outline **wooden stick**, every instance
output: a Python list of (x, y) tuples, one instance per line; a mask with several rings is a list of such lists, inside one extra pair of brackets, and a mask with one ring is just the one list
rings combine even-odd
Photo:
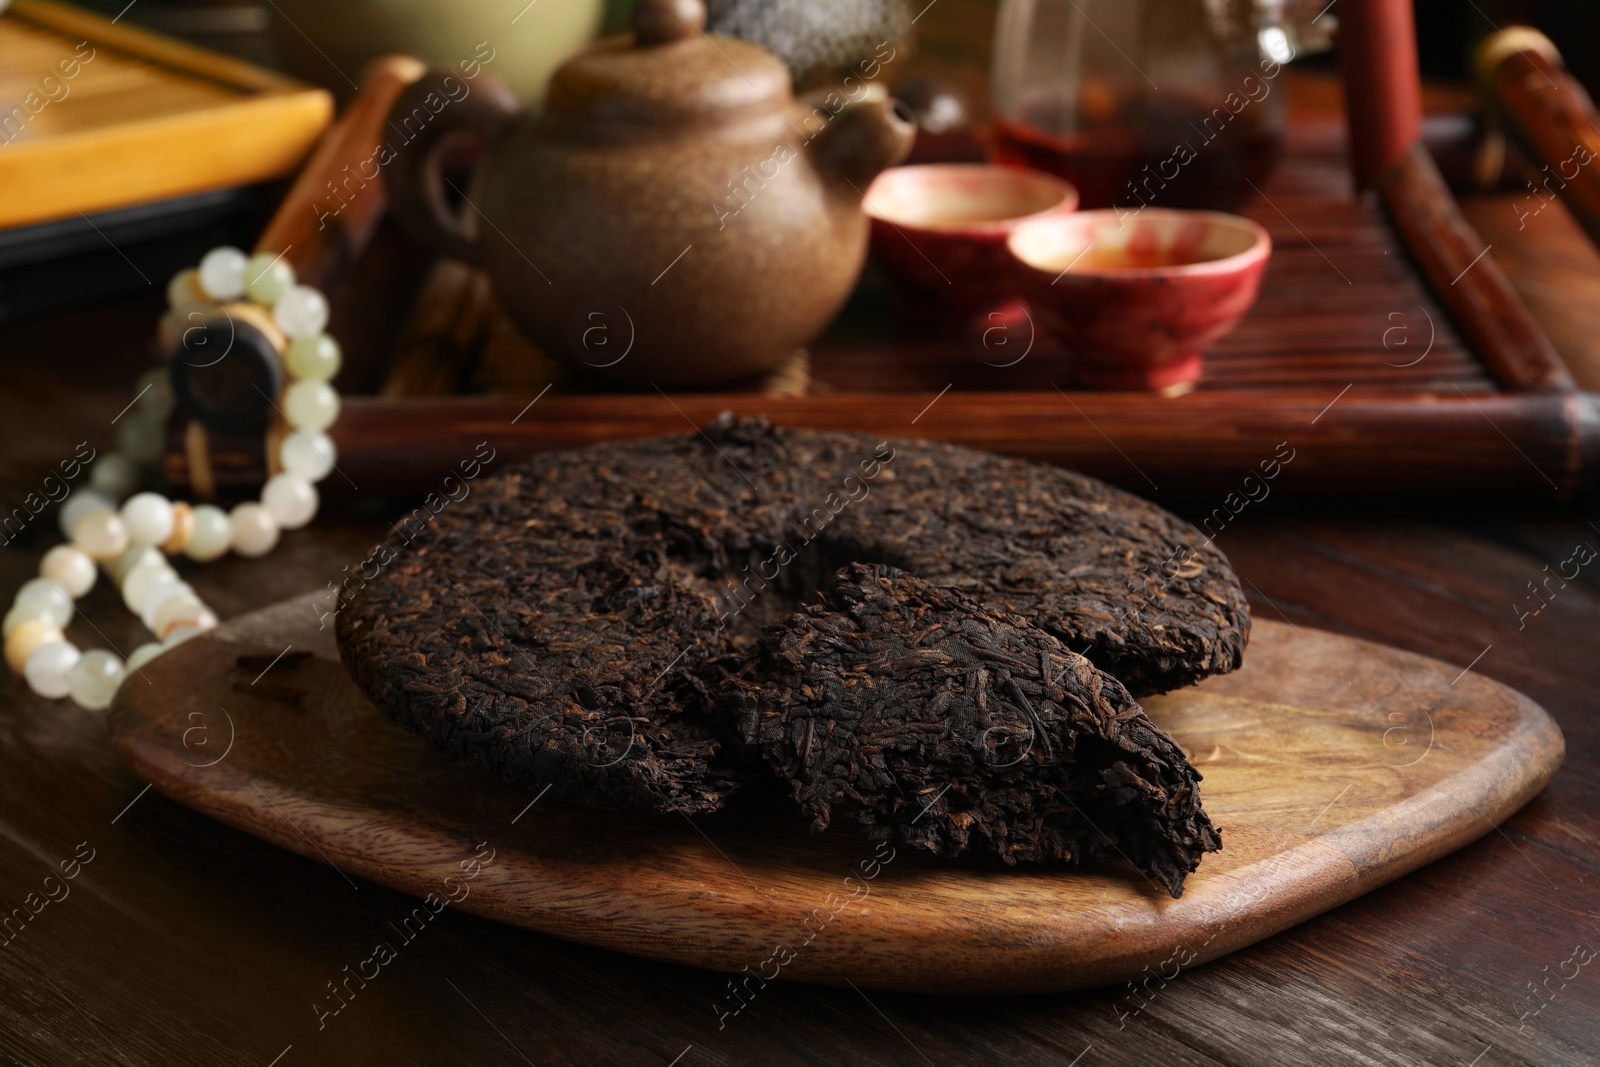
[[(835, 394), (790, 399), (713, 393), (663, 398), (655, 394), (546, 396), (531, 404), (523, 398), (347, 399), (333, 432), (340, 468), (319, 486), (329, 494), (428, 493), (484, 440), (497, 450), (496, 468), (537, 452), (616, 439), (691, 432), (724, 412), (767, 416), (778, 424), (816, 429), (860, 431), (885, 437), (928, 437), (1037, 460), (1060, 462), (1155, 497), (1219, 500), (1287, 445), (1297, 456), (1270, 491), (1290, 498), (1463, 495), (1567, 500), (1594, 495), (1600, 454), (1600, 417), (1593, 394), (1429, 394), (1198, 392), (1171, 402), (1127, 393), (929, 393), (923, 394)], [(214, 466), (218, 483), (248, 491), (261, 483), (260, 456), (222, 452)], [(181, 486), (187, 472), (168, 468)]]
[(362, 88), (343, 117), (325, 137), (297, 179), (258, 242), (256, 251), (274, 254), (287, 251), (284, 258), (294, 266), (300, 280), (325, 291), (363, 249), (387, 207), (383, 177), (375, 157), (390, 110), (400, 93), (424, 74), (427, 66), (413, 57), (392, 54), (373, 60), (362, 77)]
[(1559, 194), (1594, 242), (1600, 245), (1600, 166), (1594, 165), (1600, 154), (1600, 118), (1588, 93), (1565, 69), (1558, 51), (1545, 36), (1527, 27), (1510, 27), (1503, 33), (1488, 38), (1477, 53), (1478, 83), (1488, 104), (1517, 142), (1542, 166), (1541, 191), (1533, 190), (1528, 194), (1534, 208), (1541, 206), (1541, 199)]
[(1518, 390), (1569, 390), (1576, 388), (1569, 373), (1500, 268), (1488, 254), (1488, 247), (1462, 215), (1421, 139), (1421, 101), (1411, 0), (1347, 0), (1340, 8), (1339, 50), (1357, 191), (1377, 186), (1404, 241), (1476, 350), (1503, 384)]
[(1576, 383), (1506, 276), (1489, 254), (1487, 245), (1466, 220), (1420, 139), (1380, 180), (1380, 191), (1396, 229), (1476, 350), (1503, 384), (1517, 390), (1573, 390)]
[(441, 396), (459, 392), (465, 375), (470, 369), (475, 350), (481, 348), (497, 307), (486, 275), (479, 269), (458, 259), (440, 258), (433, 266), (423, 288), (414, 300), (414, 310), (397, 352), (389, 365), (378, 395), (386, 399), (414, 396)]
[(168, 64), (180, 70), (198, 73), (230, 87), (255, 92), (297, 92), (308, 88), (304, 83), (223, 54), (196, 46), (140, 28), (128, 22), (118, 22), (76, 7), (40, 0), (17, 0), (10, 8), (11, 15), (52, 29), (67, 35), (124, 51), (145, 60)]
[(1411, 0), (1346, 0), (1338, 6), (1338, 49), (1350, 138), (1355, 185), (1358, 192), (1374, 187), (1383, 173), (1400, 161), (1421, 135), (1422, 108)]

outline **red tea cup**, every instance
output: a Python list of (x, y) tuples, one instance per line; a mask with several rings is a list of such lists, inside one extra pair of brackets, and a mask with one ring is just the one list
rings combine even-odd
[(891, 168), (879, 174), (867, 191), (864, 207), (871, 220), (871, 254), (899, 289), (898, 309), (913, 316), (961, 317), (1017, 294), (1020, 281), (1005, 242), (1022, 222), (1070, 213), (1079, 202), (1076, 189), (1064, 180), (1029, 169), (979, 164), (927, 164)]
[(1024, 293), (1071, 353), (1074, 375), (1079, 384), (1105, 388), (1177, 391), (1191, 387), (1202, 375), (1204, 349), (1233, 329), (1253, 305), (1271, 249), (1271, 239), (1264, 229), (1246, 218), (1221, 213), (1148, 208), (1134, 213), (1123, 210), (1092, 211), (1031, 220), (1015, 228), (1007, 243), (1026, 280)]

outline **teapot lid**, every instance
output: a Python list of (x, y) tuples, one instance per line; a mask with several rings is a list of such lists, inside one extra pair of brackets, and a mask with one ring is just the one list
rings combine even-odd
[(767, 111), (793, 99), (789, 73), (780, 60), (761, 46), (740, 39), (705, 33), (706, 9), (703, 0), (638, 0), (632, 16), (633, 34), (605, 38), (559, 67), (553, 78), (545, 101), (548, 112), (589, 120), (658, 123), (709, 123), (742, 113)]

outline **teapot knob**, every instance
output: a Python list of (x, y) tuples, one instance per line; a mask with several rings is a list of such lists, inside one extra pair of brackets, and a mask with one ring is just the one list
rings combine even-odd
[(638, 0), (633, 12), (631, 22), (638, 43), (642, 45), (665, 44), (703, 32), (708, 15), (703, 0)]

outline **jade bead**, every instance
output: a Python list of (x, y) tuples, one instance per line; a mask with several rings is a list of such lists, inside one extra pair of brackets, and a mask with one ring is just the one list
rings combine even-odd
[(138, 613), (142, 623), (154, 633), (156, 630), (156, 614), (172, 598), (191, 597), (196, 595), (192, 587), (174, 574), (157, 583), (146, 595), (141, 604)]
[(41, 617), (57, 627), (65, 627), (72, 618), (75, 611), (72, 598), (64, 591), (46, 578), (34, 578), (24, 584), (17, 593), (14, 604), (16, 608), (37, 609)]
[(300, 431), (310, 433), (323, 431), (337, 420), (340, 404), (338, 393), (326, 381), (297, 381), (283, 393), (283, 410), (290, 422)]
[(90, 468), (89, 486), (114, 498), (125, 498), (137, 489), (140, 479), (140, 471), (138, 466), (124, 455), (116, 452), (109, 452), (97, 459)]
[(212, 250), (202, 259), (198, 270), (199, 282), (205, 293), (213, 300), (235, 300), (244, 294), (248, 257), (237, 248), (224, 246)]
[(160, 642), (148, 642), (133, 649), (129, 654), (127, 662), (128, 670), (135, 671), (158, 656), (166, 650)]
[(251, 301), (269, 307), (273, 306), (296, 282), (295, 269), (281, 256), (262, 253), (251, 257), (244, 268), (245, 293)]
[(77, 522), (87, 513), (102, 507), (115, 511), (117, 507), (116, 499), (103, 492), (93, 489), (82, 489), (70, 496), (59, 511), (59, 522), (63, 535), (70, 539)]
[(319, 504), (318, 492), (307, 479), (291, 473), (281, 473), (269, 479), (263, 487), (260, 501), (281, 529), (292, 530), (301, 528), (308, 524), (315, 515)]
[(36, 603), (25, 605), (13, 605), (0, 622), (0, 637), (7, 637), (22, 624), (36, 621), (51, 625), (54, 611), (49, 605)]
[(177, 308), (189, 303), (206, 299), (206, 293), (201, 285), (199, 271), (193, 268), (187, 268), (180, 271), (170, 279), (166, 291), (169, 307)]
[(336, 340), (325, 333), (316, 333), (310, 336), (296, 338), (288, 346), (286, 352), (286, 365), (290, 375), (297, 380), (331, 381), (337, 374), (342, 364), (342, 351)]
[(273, 307), (273, 319), (277, 326), (289, 337), (297, 339), (317, 335), (325, 328), (329, 315), (329, 308), (326, 300), (320, 292), (310, 286), (296, 285), (287, 289), (277, 300)]
[(308, 433), (297, 431), (285, 437), (280, 448), (279, 458), (284, 470), (314, 483), (327, 476), (335, 468), (336, 450), (331, 438), (325, 433), (319, 432)]
[(123, 523), (116, 511), (108, 507), (98, 507), (81, 516), (74, 526), (71, 536), (75, 546), (97, 561), (111, 560), (120, 556), (130, 543)]
[(96, 580), (97, 571), (94, 562), (86, 554), (70, 545), (57, 545), (46, 553), (40, 564), (40, 576), (47, 579), (70, 597), (75, 599), (83, 596), (91, 590)]
[(83, 653), (67, 673), (69, 693), (73, 700), (85, 709), (102, 710), (108, 706), (126, 674), (126, 668), (120, 658), (106, 651), (96, 649)]
[(28, 685), (36, 695), (50, 699), (57, 699), (69, 695), (68, 674), (80, 657), (80, 651), (67, 641), (55, 641), (36, 646), (25, 661), (23, 674)]
[(177, 573), (159, 556), (154, 560), (143, 563), (127, 572), (121, 584), (123, 600), (128, 609), (136, 614), (142, 613), (152, 592), (160, 585), (178, 582)]
[(153, 613), (151, 631), (159, 638), (164, 638), (179, 626), (199, 626), (204, 618), (207, 609), (197, 597), (187, 594), (168, 597)]
[(172, 503), (159, 493), (146, 492), (137, 494), (126, 501), (119, 512), (131, 543), (158, 546), (164, 543), (172, 534), (174, 522), (174, 511)]
[(104, 564), (107, 574), (120, 587), (130, 573), (139, 566), (149, 561), (160, 561), (162, 557), (159, 551), (152, 546), (140, 545), (132, 545), (116, 558)]
[(131, 460), (140, 463), (151, 463), (161, 456), (164, 447), (165, 427), (163, 423), (147, 416), (144, 411), (136, 410), (123, 418), (119, 423), (116, 430), (118, 449)]
[(232, 539), (232, 529), (228, 514), (221, 509), (212, 505), (198, 505), (193, 510), (193, 530), (183, 550), (185, 555), (198, 562), (206, 562), (219, 558), (229, 550)]
[(194, 526), (193, 507), (185, 502), (177, 502), (172, 505), (173, 515), (173, 526), (171, 534), (159, 547), (162, 552), (169, 556), (176, 555), (184, 550), (192, 535)]
[(247, 502), (235, 506), (230, 513), (233, 549), (241, 557), (254, 558), (267, 555), (277, 543), (280, 531), (278, 525), (266, 508), (257, 503)]
[(40, 646), (65, 640), (62, 630), (43, 619), (31, 619), (14, 628), (4, 639), (4, 656), (9, 667), (18, 675), (24, 672), (27, 659)]

